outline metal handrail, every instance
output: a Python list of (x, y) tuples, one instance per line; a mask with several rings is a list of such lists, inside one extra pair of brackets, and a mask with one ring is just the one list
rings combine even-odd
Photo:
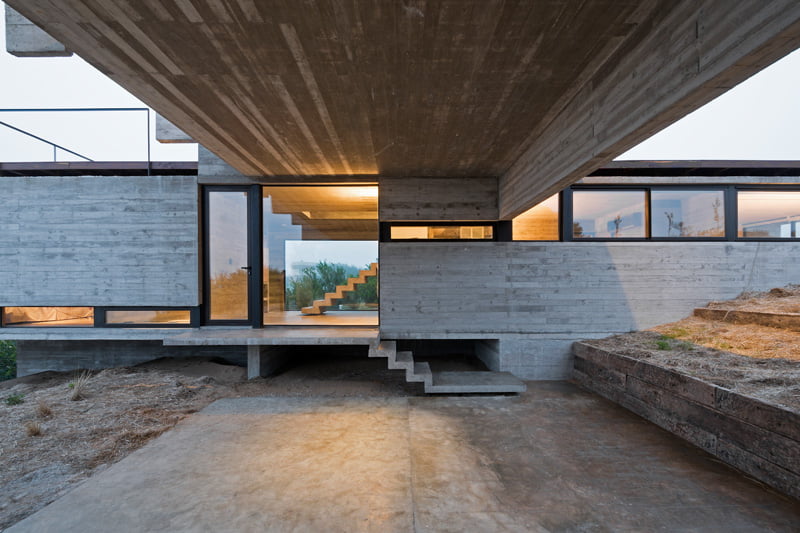
[[(131, 111), (138, 112), (142, 111), (146, 112), (146, 129), (147, 151), (147, 176), (151, 175), (151, 150), (150, 127), (150, 109), (145, 107), (131, 107), (129, 108), (17, 108), (13, 109), (9, 108), (0, 109), (0, 113), (7, 112), (118, 112), (116, 111), (125, 112)], [(94, 160), (60, 145), (2, 121), (0, 121), (1, 125), (50, 145), (53, 147), (53, 161), (57, 162), (57, 148), (91, 162), (95, 161)]]

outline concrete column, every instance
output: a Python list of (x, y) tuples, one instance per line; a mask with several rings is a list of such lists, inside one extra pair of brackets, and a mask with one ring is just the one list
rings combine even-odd
[(288, 357), (286, 347), (276, 346), (271, 346), (249, 345), (247, 348), (247, 375), (248, 379), (253, 379), (259, 377), (267, 377), (275, 374), (286, 364)]

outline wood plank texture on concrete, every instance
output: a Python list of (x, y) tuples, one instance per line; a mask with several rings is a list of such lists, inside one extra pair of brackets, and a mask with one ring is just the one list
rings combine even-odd
[(404, 177), (502, 176), (501, 218), (508, 218), (587, 174), (622, 151), (728, 89), (800, 44), (800, 6), (792, 0), (722, 2), (711, 0), (612, 0), (531, 2), (522, 0), (408, 3), (397, 0), (372, 0), (350, 3), (322, 0), (309, 6), (275, 0), (256, 2), (106, 2), (102, 0), (10, 0), (10, 4), (243, 174), (252, 176), (373, 175)]
[(0, 306), (193, 306), (199, 304), (198, 188), (195, 176), (154, 176), (100, 177), (3, 177), (3, 198), (4, 218), (0, 232)]
[(379, 216), (381, 221), (451, 221), (498, 220), (498, 212), (497, 179), (492, 177), (484, 178), (408, 178), (379, 178), (380, 194)]
[(634, 29), (625, 42), (578, 87), (573, 87), (553, 106), (547, 119), (539, 121), (531, 130), (522, 152), (500, 181), (501, 218), (511, 218), (589, 174), (625, 151), (718, 96), (781, 57), (800, 46), (800, 4), (792, 0), (765, 2), (757, 0), (731, 2), (686, 0), (658, 6), (649, 12), (638, 11), (640, 18), (632, 22)]

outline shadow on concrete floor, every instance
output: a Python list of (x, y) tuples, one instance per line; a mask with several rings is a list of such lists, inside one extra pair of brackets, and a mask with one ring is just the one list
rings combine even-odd
[(6, 531), (116, 531), (727, 531), (798, 531), (800, 505), (767, 489), (712, 459), (709, 455), (598, 396), (563, 382), (530, 382), (528, 392), (515, 397), (441, 398), (366, 395), (362, 397), (263, 397), (220, 400), (57, 501)]

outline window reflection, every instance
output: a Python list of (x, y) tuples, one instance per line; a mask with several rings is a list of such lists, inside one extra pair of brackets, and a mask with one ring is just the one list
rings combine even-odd
[(559, 240), (559, 195), (556, 194), (513, 219), (513, 240), (536, 240), (555, 241)]
[(609, 191), (595, 190), (573, 191), (573, 239), (590, 238), (646, 238), (645, 219), (645, 190), (630, 190)]
[(800, 191), (738, 191), (738, 236), (745, 238), (800, 238)]
[(107, 324), (179, 324), (186, 325), (190, 324), (190, 310), (107, 310), (105, 319)]
[(241, 268), (248, 266), (247, 241), (247, 193), (243, 191), (209, 191), (208, 202), (209, 230), (209, 264), (210, 276), (209, 299), (210, 313), (208, 317), (212, 320), (246, 320), (248, 316), (248, 271)]
[(653, 237), (673, 238), (688, 237), (724, 237), (725, 220), (724, 215), (724, 191), (654, 190), (651, 193), (651, 233)]

